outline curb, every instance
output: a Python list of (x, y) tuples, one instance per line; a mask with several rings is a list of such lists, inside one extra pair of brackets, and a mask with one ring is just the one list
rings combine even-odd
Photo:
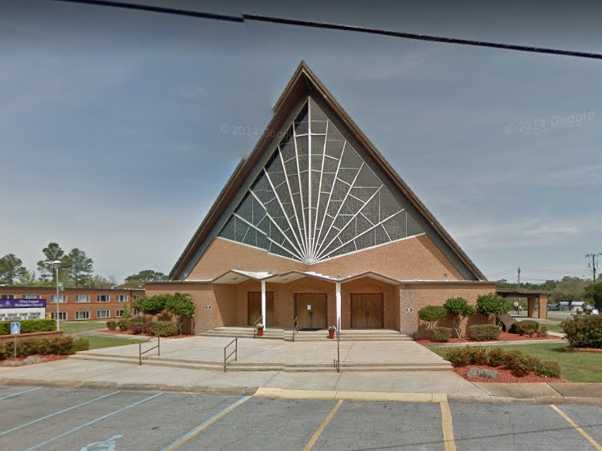
[(602, 405), (602, 398), (597, 398), (552, 396), (528, 398), (503, 397), (488, 395), (471, 395), (436, 393), (411, 393), (355, 391), (315, 390), (288, 389), (264, 387), (218, 387), (196, 386), (181, 386), (160, 384), (93, 382), (51, 381), (44, 380), (0, 378), (0, 384), (23, 386), (38, 386), (59, 388), (88, 389), (109, 389), (129, 391), (156, 391), (180, 393), (218, 395), (249, 396), (282, 399), (311, 400), (335, 400), (426, 403), (438, 403), (448, 401), (471, 403), (506, 404), (514, 403), (547, 405), (552, 404), (569, 404)]
[(157, 391), (187, 393), (202, 394), (225, 395), (254, 395), (259, 387), (218, 387), (196, 386), (182, 386), (159, 384), (123, 383), (101, 382), (83, 382), (61, 381), (52, 381), (31, 379), (25, 380), (20, 379), (0, 378), (0, 384), (13, 385), (25, 385), (29, 386), (34, 385), (38, 386), (62, 388), (68, 388), (107, 389), (126, 390)]

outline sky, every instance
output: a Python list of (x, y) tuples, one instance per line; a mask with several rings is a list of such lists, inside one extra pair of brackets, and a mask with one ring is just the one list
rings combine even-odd
[[(144, 268), (169, 272), (239, 160), (250, 152), (270, 118), (273, 105), (301, 60), (305, 60), (345, 109), (490, 280), (515, 279), (520, 265), (523, 280), (537, 281), (570, 275), (589, 276), (584, 254), (602, 251), (602, 119), (600, 77), (602, 61), (423, 42), (335, 31), (246, 22), (234, 23), (50, 1), (27, 0), (0, 3), (0, 190), (2, 209), (0, 225), (0, 255), (13, 252), (32, 270), (47, 243), (54, 240), (67, 250), (77, 246), (94, 259), (96, 272), (119, 280)], [(172, 0), (169, 5), (228, 14), (257, 13), (423, 33), (587, 51), (602, 52), (599, 7), (592, 2), (547, 2), (546, 11), (528, 2), (500, 2), (496, 7), (480, 3), (394, 2), (313, 2), (208, 2)]]

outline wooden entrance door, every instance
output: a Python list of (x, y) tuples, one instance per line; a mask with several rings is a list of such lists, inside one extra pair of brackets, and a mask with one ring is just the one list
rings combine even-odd
[(295, 296), (295, 314), (298, 318), (299, 329), (304, 330), (310, 330), (325, 329), (327, 326), (327, 295), (323, 293), (297, 293)]
[(379, 293), (369, 294), (351, 294), (351, 327), (354, 329), (380, 329), (384, 328), (384, 302), (383, 295)]
[[(261, 316), (261, 292), (248, 292), (248, 326), (254, 326), (257, 321)], [(273, 318), (274, 310), (274, 299), (273, 292), (266, 292), (266, 307), (267, 323), (269, 323), (264, 326), (268, 327), (268, 325), (274, 324)]]

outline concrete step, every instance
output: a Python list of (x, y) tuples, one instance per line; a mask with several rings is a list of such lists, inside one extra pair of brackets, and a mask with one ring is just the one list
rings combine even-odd
[[(279, 339), (291, 341), (293, 337), (293, 332), (289, 330), (270, 328), (265, 330), (262, 337), (255, 336), (255, 332), (253, 328), (247, 327), (219, 327), (211, 330), (201, 332), (199, 336), (252, 338), (265, 339)], [(341, 332), (341, 341), (412, 341), (412, 338), (397, 331), (389, 330), (345, 330)], [(294, 341), (319, 341), (328, 340), (328, 332), (323, 329), (318, 331), (299, 331), (295, 333)]]
[[(290, 364), (286, 365), (275, 363), (255, 363), (251, 362), (243, 363), (230, 361), (227, 366), (228, 371), (248, 372), (257, 371), (261, 372), (272, 371), (295, 372), (328, 372), (335, 371), (334, 364), (325, 363), (313, 364)], [(341, 371), (362, 371), (366, 372), (381, 371), (452, 371), (451, 365), (446, 362), (434, 364), (419, 364), (415, 363), (399, 364), (348, 363), (341, 363)], [(223, 362), (206, 362), (175, 359), (169, 359), (154, 357), (143, 357), (143, 365), (179, 368), (223, 371)], [(77, 360), (86, 360), (132, 364), (138, 365), (138, 357), (96, 354), (92, 353), (79, 353), (69, 358)]]

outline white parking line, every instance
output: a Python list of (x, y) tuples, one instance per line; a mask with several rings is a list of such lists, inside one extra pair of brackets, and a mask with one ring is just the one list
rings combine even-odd
[(160, 392), (130, 404), (126, 406), (114, 411), (84, 423), (47, 440), (27, 449), (26, 451), (29, 451), (41, 448), (52, 442), (85, 428), (112, 416), (156, 398), (164, 393)]
[(50, 418), (70, 411), (90, 404), (103, 399), (107, 398), (116, 394), (120, 393), (120, 391), (116, 391), (111, 393), (100, 396), (95, 398), (55, 412), (28, 422), (12, 428), (5, 431), (0, 432), (0, 437), (12, 432), (22, 429), (42, 421)]
[(210, 426), (222, 418), (242, 404), (252, 397), (250, 396), (243, 396), (237, 401), (227, 407), (212, 417), (178, 439), (162, 450), (163, 451), (172, 451), (179, 448), (191, 440)]
[(35, 387), (30, 389), (19, 392), (13, 393), (0, 397), (0, 400), (3, 400), (18, 396), (22, 394), (23, 394), (35, 391), (42, 389), (42, 387)]

